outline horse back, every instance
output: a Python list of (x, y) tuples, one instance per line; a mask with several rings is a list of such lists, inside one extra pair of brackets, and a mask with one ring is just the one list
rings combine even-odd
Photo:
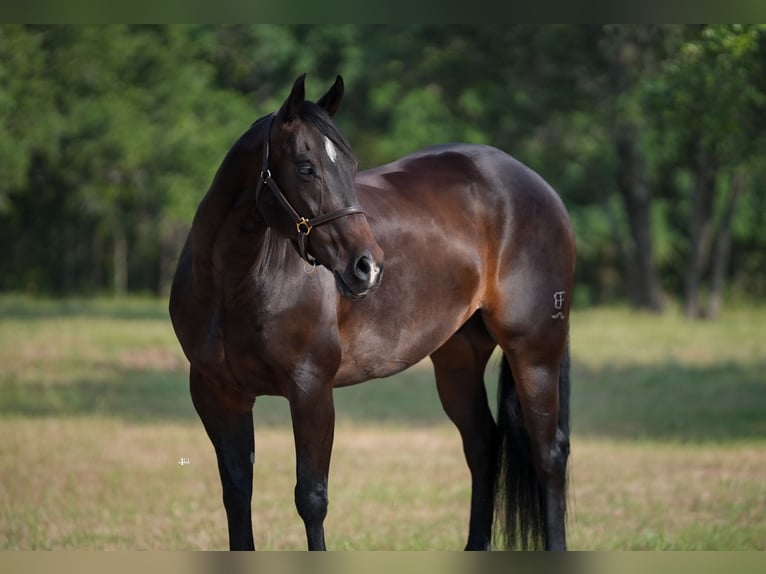
[(520, 256), (550, 255), (554, 252), (565, 254), (561, 263), (564, 268), (574, 266), (574, 236), (566, 208), (558, 194), (537, 172), (503, 151), (487, 145), (463, 144), (444, 144), (423, 149), (389, 164), (361, 172), (356, 176), (360, 200), (366, 205), (373, 221), (378, 222), (386, 218), (431, 220), (451, 234), (460, 235), (462, 230), (467, 228), (473, 238), (497, 254), (498, 261), (516, 261)]

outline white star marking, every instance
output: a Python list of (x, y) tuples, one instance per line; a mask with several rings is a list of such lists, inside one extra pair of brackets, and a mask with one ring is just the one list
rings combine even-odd
[(330, 160), (334, 163), (336, 163), (337, 151), (334, 145), (330, 139), (326, 136), (324, 137), (325, 149), (327, 154)]

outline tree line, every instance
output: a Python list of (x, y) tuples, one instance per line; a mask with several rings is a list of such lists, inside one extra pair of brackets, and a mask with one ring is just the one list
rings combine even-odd
[(579, 305), (624, 301), (659, 313), (669, 299), (680, 301), (690, 316), (716, 316), (726, 296), (757, 299), (766, 295), (766, 205), (764, 161), (766, 110), (766, 28), (762, 25), (447, 25), (30, 26), (4, 25), (0, 27), (0, 263), (0, 290), (47, 294), (167, 292), (177, 255), (198, 203), (229, 146), (257, 118), (278, 108), (296, 76), (307, 71), (309, 95), (319, 96), (340, 72), (346, 81), (346, 96), (337, 120), (364, 168), (387, 162), (422, 146), (450, 141), (484, 142), (501, 148), (536, 169), (562, 195), (574, 222), (578, 244), (576, 299)]

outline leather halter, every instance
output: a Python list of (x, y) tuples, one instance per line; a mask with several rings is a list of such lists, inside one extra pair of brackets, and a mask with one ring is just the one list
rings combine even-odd
[(275, 182), (269, 169), (269, 142), (272, 123), (276, 114), (271, 114), (268, 119), (268, 124), (263, 149), (262, 169), (258, 185), (256, 189), (256, 203), (264, 184), (269, 188), (287, 213), (291, 216), (295, 223), (298, 236), (298, 245), (301, 258), (312, 266), (316, 266), (316, 259), (306, 251), (306, 238), (314, 227), (324, 224), (341, 217), (354, 214), (366, 214), (365, 210), (359, 206), (352, 206), (346, 207), (310, 218), (303, 217), (297, 211)]

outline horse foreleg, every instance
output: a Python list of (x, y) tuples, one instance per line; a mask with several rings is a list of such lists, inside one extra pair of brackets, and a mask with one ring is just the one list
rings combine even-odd
[(328, 501), (328, 474), (333, 441), (335, 416), (331, 384), (307, 393), (302, 389), (297, 391), (290, 399), (290, 404), (296, 452), (296, 473), (295, 502), (298, 513), (304, 522), (309, 550), (326, 550), (323, 523), (327, 513)]
[(190, 377), (190, 387), (192, 400), (216, 452), (223, 493), (223, 500), (227, 516), (230, 550), (254, 550), (251, 516), (254, 444), (254, 434), (252, 412), (253, 400), (237, 393), (228, 392), (204, 378), (201, 374), (192, 370)]

